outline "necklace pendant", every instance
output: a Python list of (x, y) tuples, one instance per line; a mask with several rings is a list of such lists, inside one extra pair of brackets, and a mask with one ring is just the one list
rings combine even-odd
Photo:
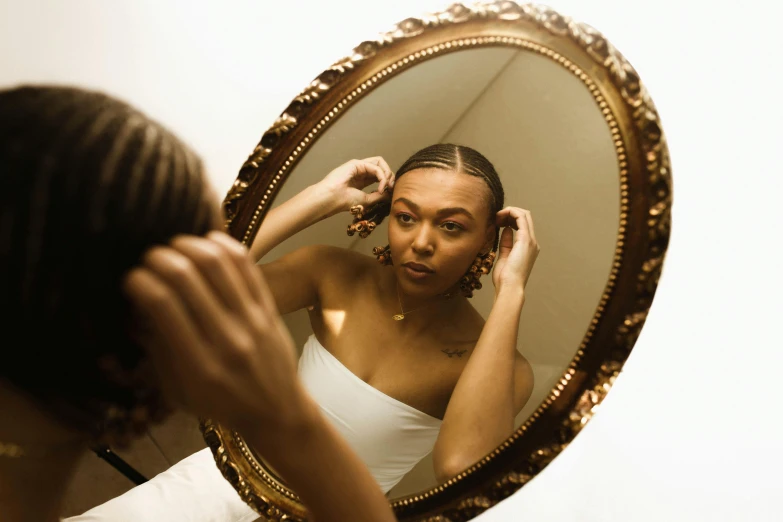
[(395, 314), (393, 317), (393, 318), (395, 321), (399, 321), (404, 319), (404, 315), (402, 314)]

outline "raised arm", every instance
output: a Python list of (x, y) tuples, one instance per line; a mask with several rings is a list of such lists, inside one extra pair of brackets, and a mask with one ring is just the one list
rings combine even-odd
[[(394, 176), (386, 162), (380, 156), (361, 160), (352, 160), (331, 171), (324, 179), (308, 187), (281, 205), (271, 210), (263, 221), (250, 248), (251, 257), (258, 262), (270, 251), (285, 240), (319, 221), (341, 212), (347, 211), (354, 205), (371, 205), (388, 196), (386, 189), (394, 185)], [(379, 183), (377, 190), (370, 193), (361, 190), (375, 182)]]
[[(433, 453), (435, 472), (439, 481), (443, 483), (489, 454), (514, 431), (514, 419), (529, 399), (533, 385), (533, 374), (530, 365), (516, 349), (519, 320), (525, 300), (524, 289), (539, 250), (529, 212), (518, 208), (509, 207), (498, 213), (498, 226), (506, 226), (501, 236), (498, 259), (493, 272), (493, 281), (495, 285), (495, 299), (492, 309), (472, 354), (451, 396)], [(511, 228), (518, 231), (515, 239)]]
[(347, 269), (350, 264), (350, 259), (346, 254), (345, 250), (329, 245), (310, 245), (300, 248), (272, 262), (260, 265), (262, 271), (280, 314), (284, 315), (305, 308), (317, 305), (324, 285), (331, 275), (337, 275), (338, 271)]
[(223, 233), (215, 232), (206, 238), (185, 236), (173, 240), (170, 246), (153, 248), (145, 257), (141, 266), (131, 271), (125, 282), (125, 289), (144, 326), (141, 332), (161, 385), (170, 401), (201, 417), (215, 419), (235, 430), (289, 481), (316, 522), (340, 522), (345, 520), (391, 522), (395, 519), (389, 503), (365, 465), (324, 418), (297, 378), (293, 343), (280, 317), (264, 280), (241, 245)]

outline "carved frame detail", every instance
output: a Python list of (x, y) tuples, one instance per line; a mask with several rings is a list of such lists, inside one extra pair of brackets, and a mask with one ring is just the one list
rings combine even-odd
[[(430, 490), (391, 501), (399, 520), (429, 522), (466, 522), (509, 496), (544, 469), (574, 438), (589, 421), (617, 378), (643, 327), (657, 287), (667, 249), (671, 228), (672, 182), (668, 150), (657, 111), (633, 67), (597, 30), (564, 16), (545, 6), (504, 1), (485, 1), (472, 4), (455, 4), (444, 11), (404, 20), (374, 40), (364, 42), (313, 80), (291, 103), (267, 131), (241, 168), (223, 203), (229, 234), (247, 244), (252, 242), (259, 225), (297, 161), (337, 118), (376, 86), (408, 68), (439, 55), (480, 46), (509, 46), (535, 52), (554, 60), (579, 78), (592, 94), (612, 133), (620, 172), (621, 210), (614, 261), (609, 279), (593, 319), (572, 362), (550, 394), (524, 425), (488, 456), (449, 481)], [(206, 418), (200, 425), (223, 476), (236, 488), (243, 500), (269, 521), (305, 521), (306, 513), (298, 498), (258, 463), (239, 435)]]

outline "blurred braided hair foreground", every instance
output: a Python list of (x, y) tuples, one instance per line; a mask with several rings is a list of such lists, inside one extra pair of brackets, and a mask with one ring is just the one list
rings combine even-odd
[[(504, 190), (498, 174), (492, 163), (478, 151), (466, 146), (447, 143), (440, 143), (423, 148), (412, 155), (398, 170), (395, 176), (396, 181), (405, 174), (414, 170), (433, 168), (474, 176), (484, 180), (489, 190), (489, 216), (495, 216), (504, 206)], [(352, 236), (358, 233), (361, 238), (367, 238), (382, 221), (390, 214), (392, 200), (385, 200), (366, 209), (360, 204), (349, 209), (354, 218), (347, 230), (347, 235)], [(460, 289), (466, 297), (472, 297), (473, 291), (481, 288), (480, 277), (490, 271), (494, 262), (500, 234), (496, 234), (491, 252), (479, 255), (459, 282)], [(388, 246), (373, 248), (373, 253), (382, 264), (392, 264), (391, 253)]]
[(121, 290), (121, 277), (140, 260), (145, 250), (156, 244), (165, 244), (177, 234), (207, 234), (216, 224), (201, 160), (175, 136), (131, 106), (104, 94), (70, 87), (24, 86), (0, 91), (0, 305), (3, 331), (19, 339), (0, 348), (0, 378), (34, 399), (65, 424), (97, 440), (122, 445), (145, 430), (149, 421), (161, 419), (167, 411), (157, 383), (134, 333), (137, 325)]

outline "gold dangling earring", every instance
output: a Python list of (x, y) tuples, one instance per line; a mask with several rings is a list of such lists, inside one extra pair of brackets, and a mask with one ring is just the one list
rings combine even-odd
[(355, 205), (350, 208), (350, 212), (354, 217), (353, 221), (347, 228), (347, 236), (353, 236), (358, 232), (361, 238), (367, 238), (377, 225), (374, 221), (363, 218), (365, 210), (363, 205)]
[(384, 248), (380, 246), (373, 248), (373, 253), (376, 257), (379, 263), (383, 265), (392, 265), (392, 260), (391, 256), (390, 245), (386, 245)]
[(460, 289), (465, 297), (472, 298), (474, 290), (480, 290), (482, 286), (480, 279), (484, 274), (488, 274), (492, 269), (496, 256), (496, 252), (492, 251), (486, 254), (479, 254), (475, 259), (469, 269), (460, 281)]

